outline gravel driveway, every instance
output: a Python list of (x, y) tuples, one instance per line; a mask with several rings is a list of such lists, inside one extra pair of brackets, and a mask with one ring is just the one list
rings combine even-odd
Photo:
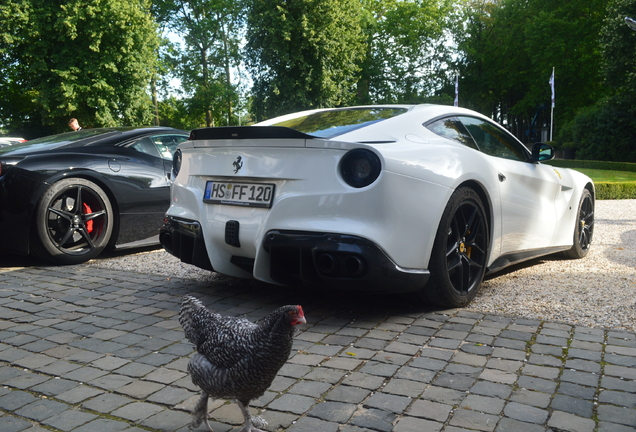
[[(556, 258), (534, 260), (508, 269), (502, 273), (485, 281), (480, 293), (467, 309), (481, 312), (501, 314), (587, 326), (636, 331), (636, 200), (615, 200), (611, 201), (596, 201), (596, 220), (592, 250), (586, 258), (579, 260), (567, 260)], [(93, 260), (85, 265), (192, 279), (212, 283), (226, 277), (182, 263), (162, 250), (158, 250), (113, 258)]]

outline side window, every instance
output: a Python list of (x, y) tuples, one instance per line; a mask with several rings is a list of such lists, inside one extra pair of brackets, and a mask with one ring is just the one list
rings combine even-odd
[(157, 148), (150, 137), (146, 137), (131, 145), (130, 147), (142, 153), (148, 154), (156, 157), (160, 157), (159, 150), (158, 152)]
[(491, 156), (499, 157), (507, 159), (523, 161), (527, 160), (527, 154), (523, 150), (521, 144), (497, 126), (481, 119), (471, 117), (459, 116), (458, 118), (463, 124), (474, 139), (480, 151)]
[(452, 140), (476, 150), (478, 149), (473, 139), (464, 126), (456, 117), (448, 117), (446, 118), (439, 119), (425, 125), (425, 127), (432, 131), (434, 133), (442, 137)]
[(160, 153), (162, 158), (168, 160), (172, 160), (174, 154), (177, 148), (178, 144), (186, 140), (187, 140), (187, 136), (183, 135), (169, 134), (164, 135), (160, 135), (151, 137), (154, 142)]

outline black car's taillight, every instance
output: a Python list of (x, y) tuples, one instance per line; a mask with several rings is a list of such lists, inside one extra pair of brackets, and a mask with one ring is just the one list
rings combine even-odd
[(173, 162), (172, 164), (175, 177), (177, 176), (180, 170), (182, 161), (182, 154), (180, 149), (177, 149), (173, 157)]
[(381, 170), (381, 162), (378, 156), (372, 151), (365, 149), (355, 149), (348, 152), (342, 159), (340, 165), (340, 170), (342, 177), (346, 183), (353, 187), (360, 188), (365, 187), (373, 183), (379, 177)]

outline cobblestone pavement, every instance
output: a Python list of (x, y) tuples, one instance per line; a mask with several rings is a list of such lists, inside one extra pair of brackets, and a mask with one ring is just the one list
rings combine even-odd
[[(511, 432), (571, 431), (580, 432), (636, 432), (636, 334), (459, 310), (431, 311), (413, 304), (406, 298), (300, 291), (226, 279), (209, 287), (195, 281), (78, 266), (52, 267), (0, 267), (0, 432), (32, 432), (55, 431), (91, 432), (186, 431), (197, 392), (185, 370), (192, 348), (185, 339), (176, 317), (183, 294), (194, 294), (216, 312), (257, 320), (282, 304), (303, 304), (308, 321), (296, 336), (293, 353), (267, 393), (252, 405), (269, 422), (268, 431), (313, 432), (341, 431), (450, 432), (482, 431)], [(216, 400), (211, 407), (212, 426), (216, 432), (238, 431), (241, 415), (236, 404)]]

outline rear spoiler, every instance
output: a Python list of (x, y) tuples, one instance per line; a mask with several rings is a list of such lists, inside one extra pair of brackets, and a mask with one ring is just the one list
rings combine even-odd
[(278, 126), (231, 126), (227, 127), (216, 127), (196, 129), (191, 131), (189, 138), (190, 141), (197, 140), (219, 140), (242, 139), (284, 139), (288, 138), (305, 139), (311, 139), (315, 137), (290, 128)]

